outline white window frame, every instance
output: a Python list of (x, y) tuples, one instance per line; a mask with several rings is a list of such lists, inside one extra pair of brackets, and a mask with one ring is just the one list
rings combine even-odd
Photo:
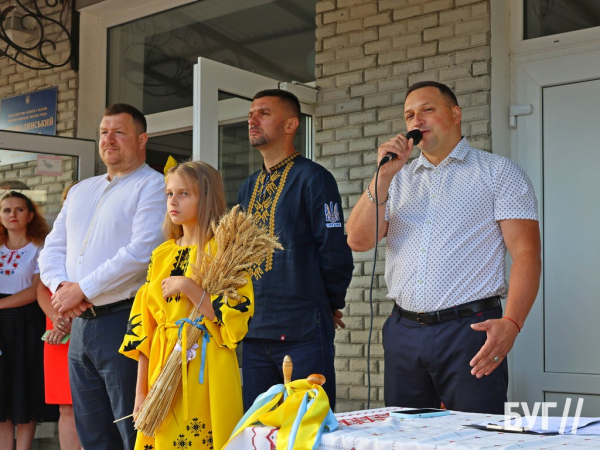
[[(280, 87), (280, 81), (200, 57), (194, 68), (194, 112), (193, 159), (207, 162), (214, 167), (218, 167), (218, 125), (221, 120), (231, 120), (236, 115), (243, 112), (234, 103), (229, 111), (219, 109), (218, 92), (222, 91), (245, 98), (250, 98), (259, 91), (267, 89), (275, 89)], [(313, 116), (316, 102), (316, 90), (301, 86), (286, 83), (285, 89), (297, 96), (301, 104), (302, 112)], [(311, 155), (313, 152), (314, 139), (309, 139), (309, 145)], [(247, 109), (240, 118), (247, 117)], [(315, 127), (310, 126), (311, 137)]]
[[(523, 0), (494, 1), (491, 2), (491, 56), (492, 60), (491, 75), (491, 115), (492, 151), (497, 154), (517, 160), (516, 134), (509, 127), (509, 108), (512, 103), (517, 103), (515, 88), (516, 64), (554, 57), (571, 52), (586, 52), (600, 47), (600, 27), (597, 27), (533, 39), (523, 40)], [(581, 70), (577, 67), (572, 68), (576, 71)]]
[(95, 158), (97, 146), (95, 140), (77, 139), (64, 137), (43, 135), (5, 131), (0, 131), (0, 149), (5, 150), (18, 151), (42, 154), (77, 157), (78, 165), (77, 180), (82, 180), (94, 176), (94, 172)]
[(589, 28), (566, 33), (525, 40), (523, 40), (523, 0), (510, 0), (511, 34), (511, 53), (520, 54), (536, 53), (543, 51), (568, 47), (579, 46), (585, 43), (600, 43), (600, 27)]

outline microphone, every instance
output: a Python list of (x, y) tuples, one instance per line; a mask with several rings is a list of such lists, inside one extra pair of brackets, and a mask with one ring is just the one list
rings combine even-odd
[[(417, 145), (421, 140), (423, 136), (421, 131), (418, 129), (413, 129), (406, 134), (406, 139), (413, 139), (413, 145)], [(389, 162), (398, 156), (394, 153), (388, 152), (382, 159), (379, 164), (379, 167)]]

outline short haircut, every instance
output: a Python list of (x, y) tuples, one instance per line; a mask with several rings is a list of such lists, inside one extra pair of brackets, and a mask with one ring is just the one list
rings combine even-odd
[(104, 110), (103, 117), (116, 115), (124, 113), (128, 114), (132, 117), (134, 124), (141, 130), (139, 134), (146, 133), (147, 129), (147, 122), (145, 117), (143, 113), (133, 106), (128, 104), (121, 103), (117, 103), (109, 106)]
[(458, 102), (456, 97), (452, 90), (445, 84), (434, 81), (421, 81), (423, 82), (418, 82), (410, 86), (405, 96), (405, 101), (408, 96), (413, 92), (419, 89), (427, 87), (432, 87), (437, 88), (444, 97), (451, 107), (458, 106)]
[(300, 119), (301, 110), (300, 103), (297, 97), (293, 94), (291, 92), (279, 89), (269, 89), (258, 92), (253, 98), (253, 100), (259, 99), (265, 97), (276, 97), (283, 101), (287, 106), (289, 106), (293, 114), (296, 118)]

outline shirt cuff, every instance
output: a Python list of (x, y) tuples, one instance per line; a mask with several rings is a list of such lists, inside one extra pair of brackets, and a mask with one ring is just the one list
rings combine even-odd
[(96, 297), (101, 294), (101, 292), (94, 282), (91, 274), (79, 281), (80, 288), (84, 294), (88, 299), (92, 299)]
[(61, 282), (65, 281), (58, 278), (54, 278), (56, 279), (52, 279), (50, 283), (46, 286), (50, 289), (52, 293), (55, 293), (57, 289)]

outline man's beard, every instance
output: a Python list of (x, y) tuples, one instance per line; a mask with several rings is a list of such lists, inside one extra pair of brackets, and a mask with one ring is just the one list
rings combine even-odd
[(249, 137), (250, 145), (255, 148), (258, 147), (263, 146), (275, 140), (279, 139), (283, 137), (285, 133), (284, 128), (284, 122), (283, 119), (275, 131), (273, 135), (269, 136), (264, 133), (260, 136), (255, 138)]
[(250, 141), (250, 145), (255, 148), (261, 146), (266, 145), (268, 142), (267, 138), (263, 135), (262, 136), (255, 138), (251, 138)]

